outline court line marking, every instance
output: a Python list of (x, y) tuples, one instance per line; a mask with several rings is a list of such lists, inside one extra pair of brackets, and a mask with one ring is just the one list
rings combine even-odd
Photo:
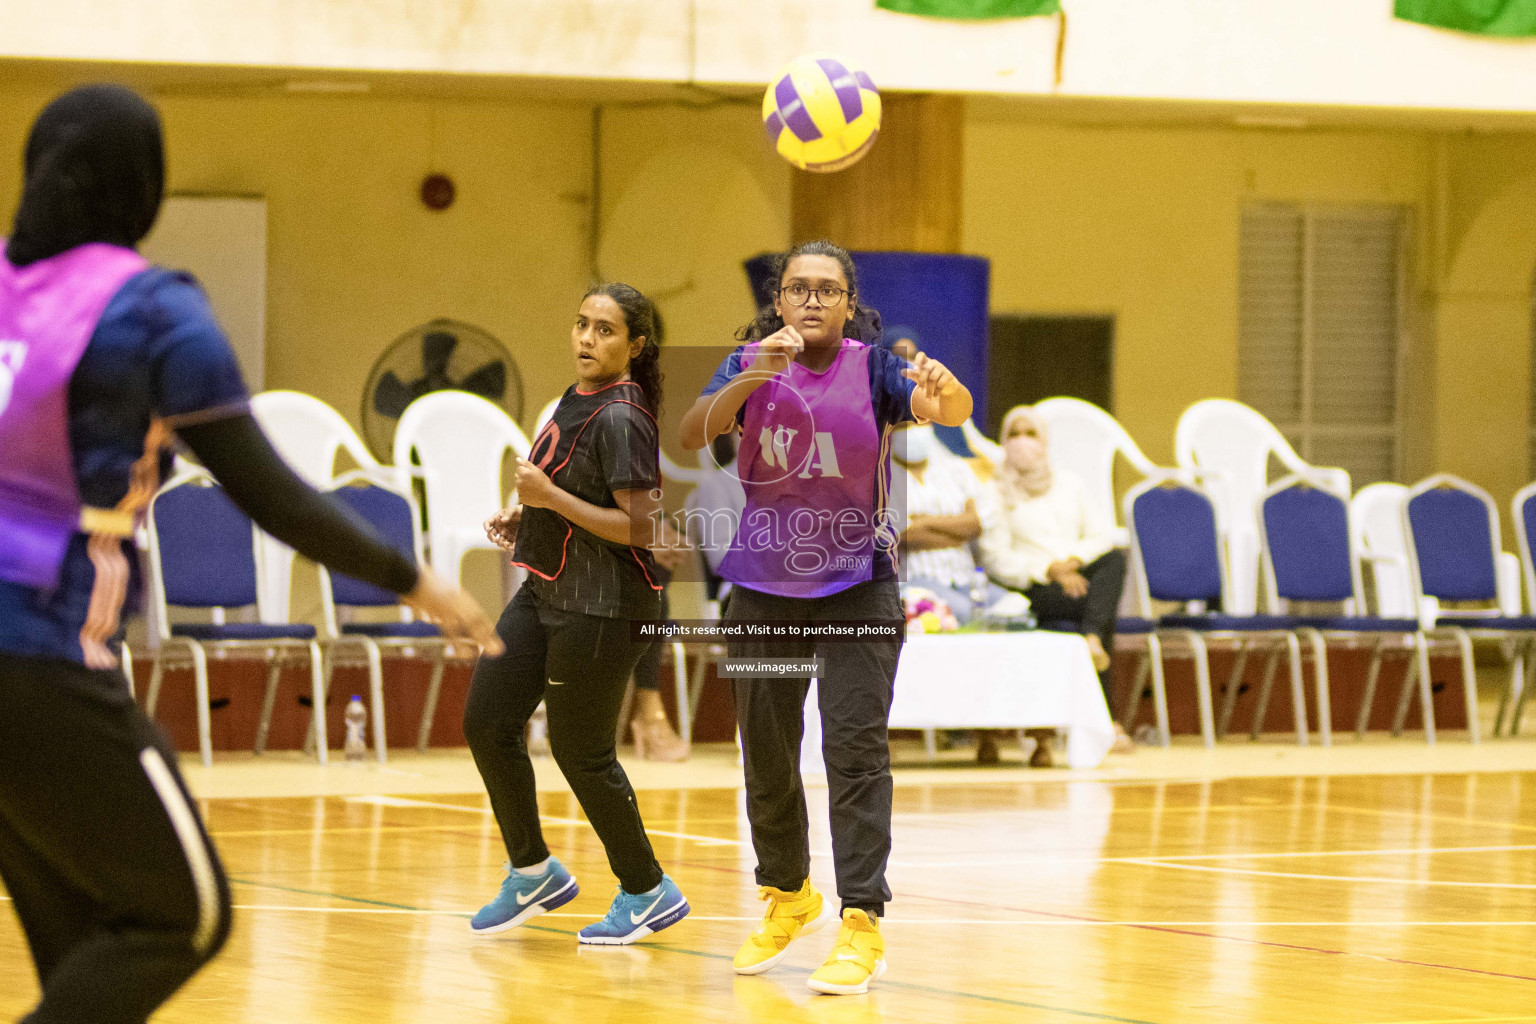
[[(1494, 822), (1473, 818), (1388, 808), (1373, 808), (1327, 802), (1306, 801), (1294, 803), (1278, 800), (1274, 803), (1256, 804), (1199, 804), (1176, 806), (1110, 808), (1106, 813), (1112, 815), (1159, 814), (1164, 816), (1236, 811), (1319, 810), (1393, 817), (1404, 817), (1419, 821), (1450, 823), (1496, 829), (1536, 832), (1536, 826), (1513, 822)], [(951, 812), (903, 812), (896, 814), (896, 818), (926, 817), (955, 820), (971, 817), (984, 817), (992, 821), (1016, 815), (1052, 816), (1067, 817), (1071, 809), (1064, 807), (1042, 807), (1038, 808), (1005, 808), (994, 811), (970, 810)]]
[[(1153, 921), (978, 919), (907, 919), (886, 917), (881, 919), (882, 926), (957, 926), (1060, 927), (1173, 927), (1256, 928), (1287, 927), (1317, 928), (1324, 927), (1373, 928), (1424, 927), (1536, 927), (1536, 921), (1333, 921), (1309, 922), (1285, 921)], [(235, 909), (264, 912), (364, 914), (439, 916), (471, 918), (476, 911), (469, 909), (442, 909), (390, 907), (337, 907), (255, 904), (233, 904)], [(688, 919), (697, 922), (751, 923), (761, 921), (761, 916), (714, 916), (690, 914)], [(556, 911), (539, 915), (543, 917), (593, 920), (596, 915)]]
[(1330, 803), (1323, 804), (1305, 804), (1296, 806), (1302, 809), (1322, 809), (1389, 817), (1409, 818), (1418, 821), (1427, 821), (1462, 824), (1490, 828), (1536, 832), (1536, 825), (1528, 825), (1515, 822), (1491, 822), (1473, 818), (1385, 808), (1370, 808)]
[[(1220, 941), (1225, 941), (1322, 954), (1362, 958), (1382, 962), (1530, 982), (1536, 982), (1536, 977), (1482, 969), (1445, 964), (1339, 949), (1334, 949), (1246, 936), (1197, 931), (1175, 926), (1126, 923), (1129, 928)], [(1054, 919), (1082, 921), (1104, 921), (1101, 919), (1061, 912), (980, 903), (973, 901), (933, 895), (929, 893), (894, 893), (897, 898), (923, 900), (951, 905), (984, 907), (989, 910), (999, 910), (1032, 914)]]
[(1178, 870), (1326, 881), (1427, 886), (1527, 890), (1536, 890), (1536, 884), (1402, 878), (1370, 876), (1348, 876), (1305, 873), (1281, 872), (1220, 866), (1168, 863), (1158, 859), (1140, 859), (1127, 862), (1146, 866)]
[(1536, 1016), (1442, 1016), (1431, 1021), (1379, 1021), (1374, 1024), (1493, 1024), (1497, 1021), (1536, 1021)]
[[(489, 808), (478, 807), (381, 795), (364, 795), (343, 798), (345, 802), (389, 807), (446, 809), (484, 816), (492, 816), (494, 812)], [(690, 833), (659, 830), (647, 828), (646, 832), (650, 835), (684, 839), (708, 846), (729, 846), (742, 847), (749, 844), (741, 840)], [(591, 828), (590, 822), (580, 819), (540, 815), (541, 824)]]
[(449, 832), (469, 835), (469, 825), (465, 823), (452, 825), (398, 826), (381, 825), (377, 826), (346, 826), (314, 828), (240, 829), (224, 831), (210, 831), (209, 835), (219, 839), (293, 835), (377, 833), (386, 834)]
[(1109, 863), (1142, 864), (1149, 860), (1166, 861), (1332, 857), (1354, 857), (1499, 852), (1523, 852), (1536, 851), (1536, 844), (1455, 847), (1434, 847), (1362, 850), (1241, 852), (1207, 854), (1147, 854), (1131, 856), (1094, 857), (1065, 855), (1030, 856), (1022, 858), (957, 861), (914, 861), (905, 859), (888, 861), (892, 866), (918, 868), (1010, 866), (1049, 863)]
[[(981, 994), (933, 987), (905, 982), (883, 980), (879, 983), (882, 989), (896, 989), (955, 999), (964, 999), (1000, 1005), (1051, 1012), (1086, 1019), (1106, 1021), (1116, 1024), (1157, 1024), (1157, 1022)], [(424, 910), (404, 905), (339, 894), (258, 883), (231, 877), (230, 882), (260, 888), (269, 888), (296, 893), (405, 910)], [(732, 956), (662, 943), (646, 943), (638, 948), (675, 953), (719, 961), (730, 961)], [(522, 925), (522, 929), (575, 937), (575, 931), (529, 923)], [(782, 972), (809, 974), (809, 969), (794, 967), (781, 967)]]
[[(1424, 847), (1389, 849), (1238, 852), (1202, 854), (1167, 854), (1153, 853), (1113, 856), (1059, 855), (1029, 855), (1022, 857), (997, 859), (946, 861), (891, 859), (888, 866), (914, 869), (1023, 866), (1042, 864), (1073, 864), (1104, 863), (1143, 864), (1148, 860), (1167, 861), (1222, 860), (1439, 855), (1471, 853), (1536, 851), (1536, 844), (1452, 847)], [(382, 834), (437, 833), (464, 833), (463, 825), (371, 825), (300, 828), (210, 830), (209, 835), (219, 839), (290, 835), (377, 833)], [(717, 838), (706, 840), (694, 834), (656, 831), (651, 834), (694, 838), (703, 845), (745, 845), (742, 841)], [(589, 826), (589, 822), (578, 819), (541, 817), (541, 822), (572, 826)], [(832, 851), (812, 850), (812, 856), (830, 858)]]
[[(1310, 928), (1333, 927), (1372, 928), (1426, 927), (1536, 927), (1536, 921), (1203, 921), (1050, 920), (994, 919), (904, 919), (882, 918), (882, 925), (1065, 927), (1215, 927), (1248, 928), (1297, 927)], [(232, 903), (233, 909), (264, 912), (326, 913), (473, 917), (474, 910), (432, 909), (389, 904), (372, 907), (317, 907), (286, 905)], [(233, 880), (240, 884), (351, 901), (383, 903), (332, 894), (323, 894), (244, 880)], [(714, 916), (690, 914), (689, 919), (702, 922), (748, 923), (759, 921), (761, 916)], [(594, 915), (551, 911), (546, 917), (591, 919)], [(1468, 1021), (1532, 1020), (1536, 1017), (1467, 1018)], [(1447, 1021), (1399, 1022), (1403, 1024), (1457, 1024)], [(0, 901), (11, 902), (10, 896), (0, 896)]]
[[(1304, 802), (1285, 806), (1297, 810), (1317, 810), (1411, 818), (1417, 821), (1435, 821), (1509, 830), (1536, 832), (1536, 826), (1512, 822), (1488, 822), (1473, 818), (1421, 813), (1417, 811), (1361, 807), (1331, 803)], [(490, 816), (492, 809), (442, 802), (383, 795), (359, 795), (340, 798), (345, 802), (408, 808), (436, 808)], [(994, 811), (920, 812), (904, 812), (911, 816), (922, 814), (955, 820), (970, 816), (986, 816), (989, 820), (1016, 815), (1066, 814), (1066, 809), (1015, 808)], [(1278, 804), (1222, 804), (1155, 809), (1164, 814), (1199, 813), (1213, 811), (1258, 810), (1273, 811)], [(748, 846), (744, 841), (697, 834), (646, 829), (651, 834), (691, 840), (708, 845)], [(588, 826), (587, 822), (580, 819), (549, 817), (540, 819), (552, 824)], [(1155, 808), (1112, 808), (1109, 813), (1151, 813)]]

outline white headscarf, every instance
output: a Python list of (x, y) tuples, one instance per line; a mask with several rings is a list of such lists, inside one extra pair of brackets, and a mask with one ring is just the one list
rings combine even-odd
[[(1021, 405), (1013, 408), (1005, 416), (1000, 427), (1000, 437), (1004, 453), (1004, 460), (999, 472), (999, 485), (1005, 499), (1034, 498), (1046, 494), (1054, 483), (1048, 455), (1049, 435), (1047, 422), (1033, 406)], [(1014, 428), (1024, 424), (1034, 426), (1039, 439), (1024, 436), (1010, 437)]]

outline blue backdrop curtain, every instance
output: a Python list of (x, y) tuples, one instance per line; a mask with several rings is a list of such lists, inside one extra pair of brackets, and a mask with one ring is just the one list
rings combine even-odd
[[(856, 251), (852, 253), (859, 279), (859, 303), (879, 311), (883, 329), (879, 343), (888, 347), (901, 338), (910, 338), (920, 350), (945, 364), (972, 393), (975, 403), (973, 420), (986, 423), (990, 265), (987, 259), (974, 256), (929, 253)], [(770, 279), (771, 254), (761, 254), (744, 262), (754, 298), (759, 306), (770, 304), (776, 283)], [(963, 454), (969, 453), (959, 429), (938, 428), (937, 433), (949, 448)]]

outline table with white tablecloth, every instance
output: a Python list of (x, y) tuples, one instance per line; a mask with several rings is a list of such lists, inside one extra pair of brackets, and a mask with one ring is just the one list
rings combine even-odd
[[(1086, 642), (1080, 635), (1040, 631), (935, 634), (910, 636), (902, 649), (889, 725), (899, 729), (1060, 728), (1067, 733), (1067, 764), (1073, 768), (1098, 767), (1114, 741), (1113, 725)], [(802, 768), (813, 771), (823, 771), (820, 722), (814, 684), (806, 705), (805, 740), (802, 747)]]

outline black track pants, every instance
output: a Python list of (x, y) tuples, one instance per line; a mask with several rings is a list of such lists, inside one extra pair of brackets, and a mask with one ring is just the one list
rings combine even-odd
[(93, 671), (63, 660), (20, 658), (0, 654), (0, 871), (31, 948), (43, 996), (24, 1024), (140, 1024), (223, 946), (230, 924), (230, 892), (218, 857), (178, 771), (174, 750), (134, 703), (119, 671)]
[[(884, 877), (891, 846), (892, 781), (888, 737), (888, 722), (901, 641), (772, 643), (744, 640), (729, 643), (731, 657), (822, 657), (826, 678), (817, 681), (829, 795), (831, 829), (838, 893), (844, 908), (855, 907), (880, 917), (891, 894)], [(758, 864), (757, 883), (793, 892), (809, 877), (810, 864), (807, 811), (799, 768), (808, 677), (733, 680), (733, 690), (743, 749), (747, 807)], [(828, 597), (808, 599), (781, 597), (735, 586), (730, 595), (724, 621), (779, 620), (818, 624), (840, 620), (901, 620), (902, 610), (896, 582), (867, 582)]]
[(549, 856), (540, 825), (534, 774), (524, 736), (526, 724), (541, 700), (545, 701), (552, 754), (604, 846), (614, 873), (627, 893), (644, 893), (660, 884), (662, 873), (641, 821), (632, 788), (615, 752), (618, 714), (630, 674), (646, 645), (631, 641), (628, 619), (599, 617), (541, 607), (529, 586), (521, 588), (498, 621), (497, 630), (507, 649), (499, 658), (482, 658), (473, 675), (463, 729), (488, 791), (512, 866), (529, 866)]
[[(1127, 573), (1127, 562), (1125, 551), (1115, 549), (1079, 570), (1089, 583), (1088, 594), (1079, 598), (1069, 597), (1059, 583), (1034, 584), (1024, 591), (1038, 620), (1044, 624), (1053, 620), (1073, 622), (1084, 635), (1098, 635), (1106, 653), (1113, 654), (1116, 615)], [(1106, 701), (1110, 701), (1111, 668), (1099, 674)]]

